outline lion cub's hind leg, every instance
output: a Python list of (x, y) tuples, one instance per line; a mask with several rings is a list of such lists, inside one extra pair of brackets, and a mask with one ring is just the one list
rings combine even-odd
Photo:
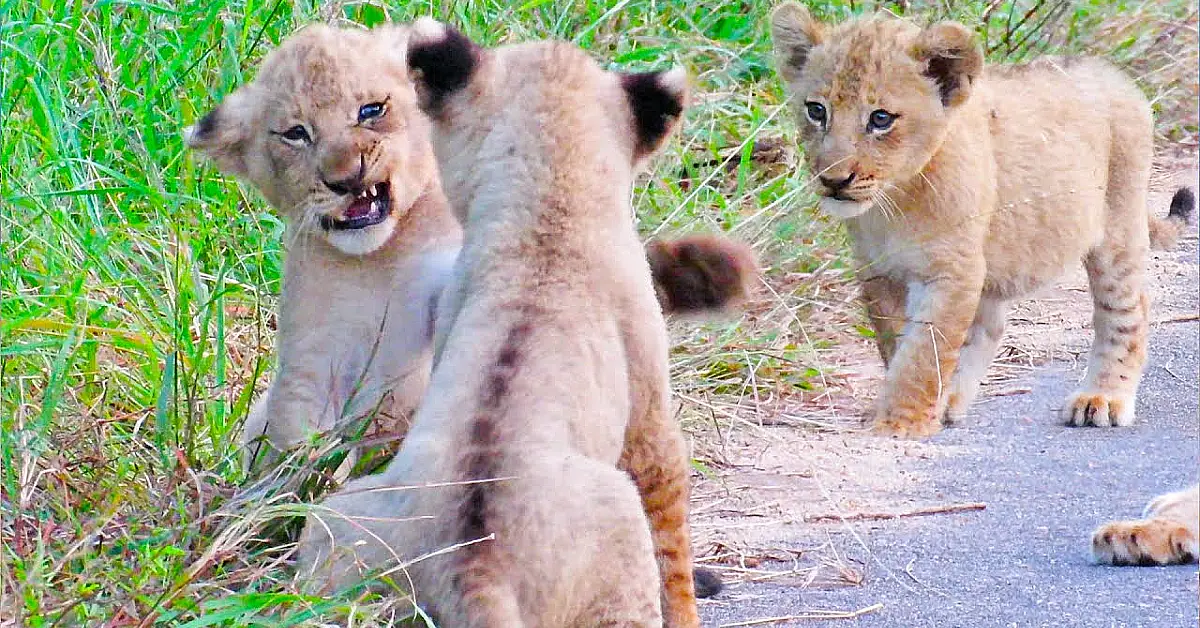
[(1005, 329), (1009, 303), (996, 297), (984, 294), (981, 298), (973, 321), (959, 355), (959, 360), (952, 380), (943, 423), (953, 424), (961, 420), (976, 397), (989, 366), (995, 356)]
[(1138, 94), (1128, 104), (1130, 112), (1113, 120), (1109, 173), (1103, 205), (1094, 209), (1102, 212), (1103, 238), (1084, 258), (1093, 302), (1093, 341), (1084, 383), (1067, 400), (1062, 410), (1064, 423), (1075, 426), (1129, 426), (1134, 422), (1136, 395), (1145, 364), (1149, 301), (1143, 286), (1149, 244), (1147, 196), (1153, 148), (1150, 133), (1150, 112)]
[[(605, 489), (597, 496), (605, 505), (598, 512), (585, 515), (581, 509), (577, 517), (588, 517), (596, 520), (563, 529), (560, 533), (572, 539), (576, 547), (595, 542), (594, 552), (602, 558), (587, 568), (589, 586), (595, 591), (593, 606), (579, 615), (574, 624), (580, 628), (598, 626), (660, 628), (664, 625), (659, 565), (656, 561), (652, 536), (638, 491), (625, 473), (607, 466), (600, 472), (607, 477), (599, 482)], [(575, 535), (584, 525), (595, 531), (596, 539), (585, 539)]]
[(1143, 289), (1143, 281), (1146, 250), (1145, 245), (1126, 248), (1111, 242), (1090, 253), (1085, 261), (1094, 305), (1093, 322), (1094, 336), (1084, 383), (1068, 399), (1062, 410), (1064, 422), (1073, 426), (1130, 426), (1134, 422), (1137, 390), (1147, 357), (1146, 349), (1149, 300)]
[[(526, 626), (626, 626), (644, 628), (660, 628), (664, 625), (660, 597), (660, 580), (650, 528), (637, 490), (626, 472), (577, 454), (566, 454), (558, 461), (551, 455), (530, 464), (521, 480), (514, 481), (515, 494), (498, 497), (494, 518), (497, 552), (481, 546), (479, 558), (499, 557), (502, 563), (482, 566), (484, 575), (490, 573), (508, 582), (495, 582), (516, 593)], [(452, 615), (443, 618), (442, 626), (468, 625), (511, 626), (514, 622), (468, 623), (488, 615), (484, 613), (470, 613), (460, 621)], [(519, 556), (522, 563), (515, 571), (507, 561)], [(476, 602), (468, 595), (461, 606), (468, 609)]]
[(1190, 489), (1166, 494), (1158, 497), (1149, 504), (1142, 520), (1109, 522), (1096, 530), (1092, 539), (1092, 555), (1097, 563), (1115, 565), (1159, 565), (1195, 563), (1200, 554), (1200, 485)]

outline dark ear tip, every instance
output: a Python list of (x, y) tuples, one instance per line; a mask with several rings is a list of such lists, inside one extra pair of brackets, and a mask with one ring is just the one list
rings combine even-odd
[(201, 145), (212, 136), (216, 126), (218, 116), (219, 108), (215, 108), (204, 116), (192, 126), (188, 127), (183, 131), (185, 142), (189, 147), (196, 147)]
[(422, 107), (428, 111), (439, 109), (448, 94), (466, 86), (478, 66), (481, 49), (457, 29), (425, 16), (413, 24), (409, 40), (407, 57), (409, 68), (414, 71), (414, 77), (422, 94)]
[(458, 70), (463, 61), (473, 61), (478, 55), (478, 47), (465, 35), (453, 27), (428, 17), (424, 17), (416, 21), (412, 26), (408, 44), (409, 48), (408, 61), (411, 68), (426, 71), (441, 71), (437, 64), (452, 63), (456, 66), (443, 68), (447, 70)]
[(680, 117), (686, 104), (688, 93), (688, 81), (686, 71), (681, 68), (675, 68), (664, 72), (653, 72), (621, 74), (620, 81), (633, 113), (638, 137), (637, 154), (651, 153), (671, 129), (675, 120)]

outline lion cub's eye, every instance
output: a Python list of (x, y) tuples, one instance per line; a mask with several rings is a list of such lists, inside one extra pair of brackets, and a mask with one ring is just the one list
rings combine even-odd
[(302, 125), (296, 125), (282, 132), (276, 132), (282, 139), (286, 143), (296, 146), (307, 144), (311, 142), (311, 138), (306, 128)]
[(361, 106), (358, 112), (358, 122), (362, 123), (369, 120), (381, 117), (387, 112), (387, 106), (386, 102), (375, 102)]
[(811, 122), (817, 125), (822, 125), (826, 122), (827, 116), (827, 112), (825, 106), (816, 102), (806, 102), (805, 104), (807, 116)]
[(869, 117), (868, 124), (869, 131), (886, 131), (891, 127), (898, 116), (881, 108), (872, 112)]

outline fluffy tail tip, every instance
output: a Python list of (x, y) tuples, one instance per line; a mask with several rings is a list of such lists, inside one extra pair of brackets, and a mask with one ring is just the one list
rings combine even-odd
[(1182, 187), (1177, 190), (1172, 199), (1168, 215), (1168, 218), (1173, 218), (1181, 220), (1185, 222), (1189, 220), (1195, 209), (1196, 205), (1196, 201), (1194, 193), (1190, 187)]
[(647, 253), (660, 301), (665, 312), (682, 313), (720, 310), (743, 300), (748, 295), (750, 280), (755, 276), (757, 264), (753, 254), (745, 245), (721, 237), (698, 235), (671, 240), (657, 240), (649, 244)]

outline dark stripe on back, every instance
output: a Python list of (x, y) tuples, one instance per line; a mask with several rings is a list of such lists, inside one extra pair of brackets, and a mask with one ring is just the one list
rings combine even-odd
[[(500, 475), (499, 448), (501, 409), (510, 391), (511, 382), (520, 365), (523, 347), (532, 329), (529, 320), (519, 320), (510, 329), (485, 379), (476, 412), (469, 428), (468, 454), (463, 461), (463, 480), (480, 481), (494, 479)], [(460, 507), (460, 543), (473, 541), (488, 535), (489, 495), (496, 485), (489, 481), (465, 486), (465, 495)], [(493, 542), (472, 544), (463, 550), (464, 569), (454, 578), (461, 591), (467, 591), (473, 584), (461, 580), (460, 576), (488, 569), (483, 564), (495, 556)]]

